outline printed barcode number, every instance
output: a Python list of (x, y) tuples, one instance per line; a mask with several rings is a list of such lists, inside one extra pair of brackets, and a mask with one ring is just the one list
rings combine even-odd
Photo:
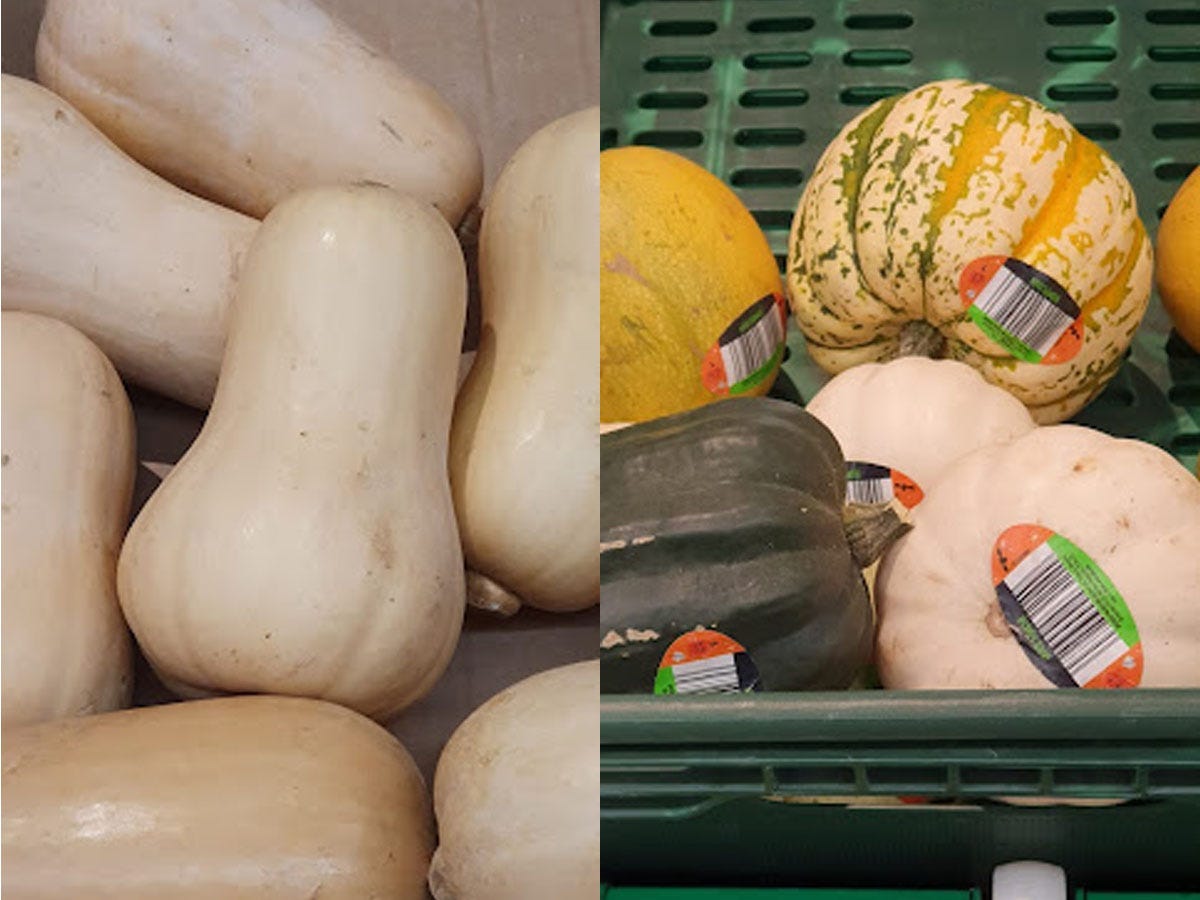
[(866, 505), (882, 505), (890, 502), (894, 496), (894, 487), (891, 479), (878, 478), (874, 479), (851, 480), (847, 482), (846, 499), (848, 503)]
[(975, 305), (1005, 331), (1043, 356), (1052, 348), (1074, 319), (1011, 271), (1002, 266), (994, 274), (975, 301)]
[(773, 303), (770, 308), (753, 327), (732, 341), (719, 347), (725, 372), (727, 385), (733, 386), (752, 375), (771, 359), (784, 339), (784, 328), (776, 307)]
[(1016, 599), (1051, 651), (1079, 686), (1086, 684), (1130, 649), (1111, 626), (1062, 564), (1049, 545), (1043, 543), (1028, 554), (1004, 580)]
[(677, 694), (690, 694), (728, 692), (736, 692), (740, 690), (737, 669), (733, 653), (719, 656), (677, 664), (672, 667)]

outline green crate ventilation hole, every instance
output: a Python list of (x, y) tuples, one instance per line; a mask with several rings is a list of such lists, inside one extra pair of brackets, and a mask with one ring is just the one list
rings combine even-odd
[[(608, 16), (638, 18), (637, 65), (604, 66), (604, 78), (618, 75), (620, 103), (613, 104), (606, 93), (602, 147), (635, 144), (662, 147), (688, 156), (720, 174), (742, 198), (767, 236), (782, 271), (791, 216), (807, 173), (838, 127), (865, 106), (936, 77), (988, 77), (987, 71), (935, 57), (944, 49), (922, 42), (917, 13), (875, 9), (841, 16), (776, 14), (766, 1), (738, 4), (710, 0), (629, 2), (610, 4)], [(1157, 3), (1143, 10), (1110, 7), (1050, 8), (1041, 14), (1038, 87), (1000, 83), (1002, 87), (1034, 95), (1064, 112), (1084, 135), (1106, 147), (1130, 174), (1152, 231), (1176, 188), (1200, 157), (1200, 9)], [(1178, 337), (1141, 335), (1137, 348), (1160, 377), (1147, 378), (1140, 358), (1126, 366), (1078, 420), (1120, 435), (1141, 437), (1165, 448), (1192, 468), (1200, 451), (1200, 360)], [(1150, 29), (1145, 64), (1154, 68), (1148, 84), (1140, 89), (1123, 83), (1120, 30), (1127, 19)], [(791, 340), (785, 373), (797, 375), (778, 392), (802, 401), (823, 378), (799, 351), (803, 341)], [(1148, 134), (1130, 132), (1131, 107), (1149, 105), (1155, 112)], [(1144, 163), (1148, 143), (1152, 163), (1140, 178), (1130, 164)], [(613, 116), (611, 110), (629, 110), (633, 98), (637, 112)]]

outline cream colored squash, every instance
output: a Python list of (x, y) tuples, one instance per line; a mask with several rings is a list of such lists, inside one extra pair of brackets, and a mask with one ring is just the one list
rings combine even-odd
[(208, 0), (180, 3), (175, 0), (48, 0), (36, 48), (37, 79), (70, 101), (130, 155), (181, 187), (259, 218), (290, 193), (305, 187), (365, 180), (378, 181), (432, 203), (454, 224), (476, 200), (483, 180), (479, 147), (458, 117), (431, 87), (401, 70), (311, 0)]
[(933, 483), (947, 465), (967, 453), (990, 444), (1006, 442), (1036, 426), (1026, 407), (1009, 393), (987, 383), (976, 370), (961, 362), (906, 356), (887, 363), (865, 363), (838, 374), (815, 394), (805, 407), (834, 433), (846, 459), (897, 469), (923, 490)]
[(591, 900), (599, 883), (600, 845), (599, 820), (599, 662), (589, 661), (547, 670), (505, 689), (472, 713), (450, 738), (438, 762), (434, 786), (434, 802), (440, 838), (428, 877), (435, 900)]
[(3, 170), (2, 307), (41, 313), (69, 322), (93, 340), (128, 380), (189, 404), (207, 407), (214, 389), (224, 341), (225, 321), (244, 253), (259, 223), (181, 191), (129, 159), (63, 100), (37, 84), (6, 74), (3, 78)]
[(116, 560), (128, 520), (136, 464), (134, 421), (129, 401), (114, 368), (93, 343), (69, 325), (35, 314), (5, 311), (0, 319), (3, 398), (3, 504), (2, 703), (4, 727), (117, 709), (129, 703), (133, 680), (130, 639), (116, 599)]
[(350, 186), (300, 191), (268, 215), (250, 251), (231, 320), (229, 340), (212, 409), (197, 440), (143, 508), (126, 541), (119, 565), (119, 595), (125, 615), (148, 659), (169, 685), (185, 693), (217, 691), (293, 694), (333, 700), (382, 720), (392, 716), (427, 692), (445, 668), (458, 639), (464, 608), (463, 566), (446, 470), (447, 445), (466, 298), (464, 265), (453, 232), (429, 205), (379, 186)]
[(512, 612), (521, 603), (553, 611), (579, 610), (599, 600), (599, 559), (596, 547), (599, 524), (599, 336), (599, 113), (595, 107), (565, 117), (541, 129), (520, 148), (499, 177), (484, 214), (481, 237), (482, 337), (474, 365), (458, 396), (451, 442), (451, 479), (467, 563), (474, 572), (468, 582), (474, 604)]
[(213, 900), (217, 898), (320, 898), (420, 900), (434, 838), (428, 796), (418, 770), (406, 750), (382, 728), (341, 706), (298, 698), (235, 697), (150, 707), (5, 731), (3, 745), (3, 874), (6, 899), (83, 897), (128, 900)]
[[(880, 619), (875, 660), (884, 686), (895, 688), (1050, 688), (1055, 685), (1024, 652), (998, 600), (993, 566), (1022, 566), (1018, 539), (996, 544), (1013, 526), (1034, 525), (1059, 534), (1089, 558), (1121, 596), (1127, 616), (1108, 598), (1100, 602), (1135, 624), (1141, 651), (1111, 645), (1119, 672), (1137, 672), (1136, 656), (1142, 656), (1140, 687), (1200, 687), (1200, 557), (1196, 552), (1200, 523), (1200, 483), (1167, 453), (1149, 444), (1116, 438), (1079, 426), (1063, 425), (1034, 429), (1008, 443), (983, 448), (952, 463), (913, 514), (913, 529), (886, 554), (876, 579), (876, 598)], [(1065, 590), (1054, 599), (1034, 593), (1022, 608), (1056, 657), (1081, 661), (1093, 647), (1077, 626), (1091, 604), (1067, 604)], [(1073, 579), (1106, 597), (1093, 574)], [(1014, 583), (1034, 584), (1014, 569)], [(1108, 657), (1099, 649), (1094, 662)]]

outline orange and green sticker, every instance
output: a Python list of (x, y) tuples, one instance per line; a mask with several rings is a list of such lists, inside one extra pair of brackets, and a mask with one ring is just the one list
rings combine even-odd
[(1127, 688), (1140, 685), (1143, 669), (1143, 649), (1134, 619), (1118, 589), (1103, 571), (1082, 549), (1060, 534), (1039, 525), (1019, 524), (1006, 529), (994, 543), (991, 562), (992, 577), (1000, 607), (1011, 629), (1029, 659), (1049, 681), (1060, 687)]
[(661, 695), (722, 693), (756, 691), (761, 689), (758, 669), (743, 646), (736, 641), (718, 631), (699, 627), (678, 637), (665, 651), (655, 678), (654, 693)]
[(1082, 346), (1083, 330), (1081, 309), (1065, 288), (1047, 274), (1016, 258), (992, 255), (975, 259), (964, 268), (959, 279), (959, 293), (969, 317), (984, 334), (1016, 358), (1029, 363), (1056, 364), (1067, 362), (1077, 354)]
[(785, 350), (787, 313), (786, 303), (782, 294), (770, 294), (755, 302), (738, 316), (706, 353), (701, 368), (702, 381), (709, 391), (719, 396), (736, 396), (747, 392), (765, 381), (781, 362)]
[(885, 505), (895, 500), (907, 509), (912, 509), (923, 500), (923, 492), (916, 482), (897, 469), (857, 460), (846, 461), (846, 504)]

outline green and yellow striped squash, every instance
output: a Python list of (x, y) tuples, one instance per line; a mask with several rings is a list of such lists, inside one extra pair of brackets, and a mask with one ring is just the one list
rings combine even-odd
[[(947, 79), (874, 104), (849, 123), (822, 154), (798, 206), (790, 235), (787, 280), (790, 303), (814, 361), (831, 373), (901, 355), (917, 344), (934, 355), (962, 360), (1025, 403), (1039, 424), (1065, 420), (1089, 402), (1115, 373), (1147, 307), (1153, 267), (1151, 245), (1138, 215), (1132, 187), (1113, 160), (1060, 116), (1032, 100), (977, 83)], [(987, 336), (969, 315), (958, 282), (969, 263), (990, 256), (1017, 258), (1056, 280), (1079, 305), (1082, 339), (1073, 358), (1056, 363), (1021, 361)]]

